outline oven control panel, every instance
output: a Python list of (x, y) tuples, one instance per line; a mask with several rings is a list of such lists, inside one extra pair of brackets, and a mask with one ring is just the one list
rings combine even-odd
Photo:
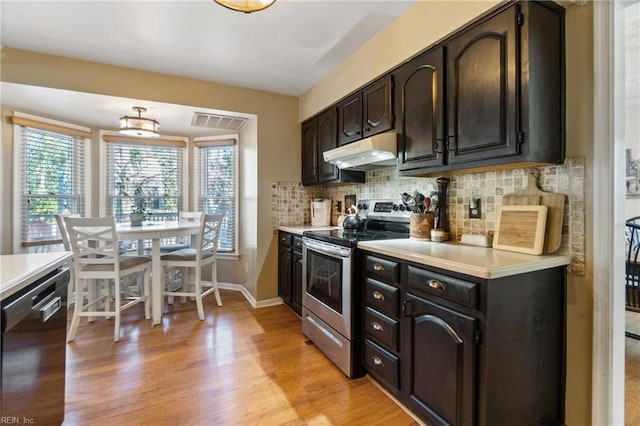
[(400, 200), (383, 199), (381, 200), (360, 200), (357, 205), (360, 217), (364, 219), (371, 219), (392, 221), (409, 222), (410, 211), (406, 208)]

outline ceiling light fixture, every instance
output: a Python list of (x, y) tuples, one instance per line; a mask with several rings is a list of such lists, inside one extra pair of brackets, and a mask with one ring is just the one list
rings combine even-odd
[(158, 138), (160, 135), (158, 131), (159, 127), (158, 121), (148, 118), (142, 117), (140, 113), (148, 111), (143, 107), (133, 107), (132, 109), (138, 113), (137, 117), (124, 116), (120, 118), (120, 133), (125, 135), (137, 137)]
[(217, 3), (223, 6), (232, 10), (249, 14), (250, 13), (260, 11), (265, 9), (272, 5), (277, 0), (213, 0)]

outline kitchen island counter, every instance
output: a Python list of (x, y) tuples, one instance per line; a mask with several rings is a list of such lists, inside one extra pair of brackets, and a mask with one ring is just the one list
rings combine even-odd
[(457, 272), (480, 278), (491, 279), (516, 275), (570, 264), (570, 257), (550, 254), (537, 256), (489, 248), (466, 245), (449, 242), (445, 243), (439, 243), (409, 239), (397, 239), (395, 240), (371, 241), (358, 243), (358, 248), (364, 250), (451, 271)]
[(45, 275), (49, 272), (65, 264), (71, 257), (71, 252), (59, 252), (27, 254), (0, 255), (0, 302), (19, 291), (26, 286)]

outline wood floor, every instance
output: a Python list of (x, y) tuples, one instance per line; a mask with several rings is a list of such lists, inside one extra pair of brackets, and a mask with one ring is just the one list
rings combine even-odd
[[(629, 338), (625, 338), (626, 351), (625, 366), (625, 425), (640, 425), (640, 340)], [(630, 312), (626, 311), (626, 330), (640, 335), (640, 313)]]
[(239, 292), (221, 291), (224, 307), (216, 307), (212, 296), (205, 303), (206, 321), (198, 321), (194, 303), (175, 304), (163, 318), (162, 324), (151, 328), (139, 307), (132, 308), (123, 315), (120, 343), (112, 340), (112, 320), (98, 319), (94, 324), (81, 323), (75, 341), (67, 345), (67, 376), (65, 425), (347, 425), (412, 425), (417, 423), (367, 378), (349, 380), (313, 345), (301, 334), (300, 318), (283, 305), (254, 310)]

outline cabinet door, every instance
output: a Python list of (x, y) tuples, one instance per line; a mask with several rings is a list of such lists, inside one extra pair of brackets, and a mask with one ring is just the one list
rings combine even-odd
[(278, 249), (278, 294), (287, 304), (291, 304), (291, 283), (292, 269), (291, 265), (292, 259), (291, 255), (292, 251), (290, 248), (281, 244)]
[(407, 293), (404, 309), (405, 316), (403, 329), (404, 353), (408, 355), (408, 360), (402, 366), (403, 370), (404, 390), (409, 406), (430, 424), (438, 425), (442, 424), (469, 425), (473, 424), (475, 407), (475, 319)]
[(302, 123), (302, 136), (301, 141), (302, 145), (301, 149), (302, 153), (302, 183), (305, 185), (317, 183), (318, 179), (317, 174), (318, 137), (317, 128), (317, 118), (313, 118)]
[(343, 145), (357, 140), (362, 138), (362, 96), (360, 92), (342, 101), (338, 106), (338, 144)]
[(317, 119), (318, 121), (318, 150), (317, 154), (318, 166), (318, 182), (324, 182), (336, 180), (339, 178), (339, 169), (334, 165), (324, 161), (323, 152), (336, 148), (336, 108), (330, 108), (319, 115)]
[(519, 6), (514, 6), (501, 13), (471, 28), (447, 43), (447, 88), (448, 122), (447, 137), (448, 163), (452, 164), (486, 160), (501, 157), (517, 155), (520, 150), (518, 138), (519, 126), (519, 64), (518, 56), (519, 34), (517, 21)]
[(402, 171), (444, 165), (443, 123), (444, 119), (443, 109), (444, 87), (443, 52), (442, 48), (436, 48), (420, 55), (401, 67), (397, 75), (397, 81), (401, 114), (398, 135), (398, 146), (399, 156), (398, 169)]
[(302, 282), (302, 253), (297, 251), (292, 251), (292, 268), (291, 297), (292, 307), (300, 316), (302, 313), (302, 297), (303, 293)]
[(389, 76), (381, 80), (364, 89), (362, 94), (363, 106), (363, 137), (367, 137), (379, 133), (389, 130), (393, 127), (392, 90), (392, 77)]

